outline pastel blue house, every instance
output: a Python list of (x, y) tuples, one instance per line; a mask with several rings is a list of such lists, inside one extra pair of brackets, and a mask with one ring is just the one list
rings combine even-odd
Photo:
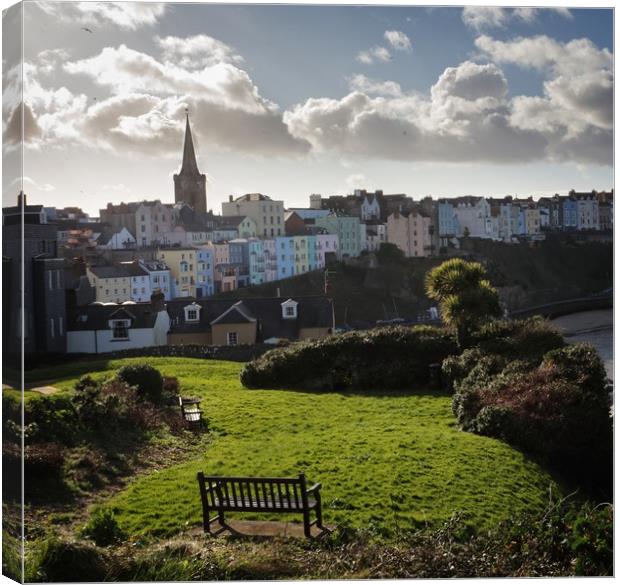
[(249, 259), (249, 281), (250, 285), (257, 285), (266, 282), (265, 273), (265, 256), (264, 241), (257, 239), (251, 239), (248, 241)]
[(316, 248), (317, 246), (316, 235), (306, 235), (307, 241), (307, 245), (308, 271), (314, 271), (317, 267), (317, 252)]
[(294, 237), (290, 236), (275, 237), (276, 245), (275, 252), (276, 256), (277, 274), (277, 279), (287, 278), (295, 275), (295, 242)]
[(563, 227), (566, 229), (577, 228), (578, 224), (578, 206), (576, 200), (569, 197), (563, 201), (563, 205), (562, 209), (563, 213)]
[(446, 236), (453, 237), (459, 233), (458, 220), (454, 207), (451, 202), (439, 200), (437, 205), (438, 213), (438, 236)]
[(213, 296), (214, 292), (214, 266), (215, 262), (213, 249), (208, 248), (196, 249), (196, 297), (202, 297)]
[(229, 242), (229, 258), (230, 264), (239, 268), (238, 277), (238, 287), (245, 287), (249, 285), (250, 276), (249, 275), (249, 242), (245, 239), (237, 239)]

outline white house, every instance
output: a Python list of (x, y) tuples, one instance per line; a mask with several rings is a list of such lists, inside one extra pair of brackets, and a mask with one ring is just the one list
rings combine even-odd
[(99, 235), (96, 241), (99, 248), (110, 250), (120, 250), (132, 248), (135, 248), (136, 244), (136, 240), (129, 230), (125, 227), (117, 227), (115, 228), (105, 228)]
[(121, 262), (120, 264), (125, 270), (130, 279), (130, 300), (136, 302), (149, 302), (152, 294), (151, 283), (149, 274), (141, 265), (138, 261), (131, 261), (129, 262)]
[(150, 288), (152, 293), (159, 292), (163, 293), (166, 301), (171, 300), (172, 296), (172, 290), (171, 275), (169, 267), (163, 262), (161, 260), (147, 261), (141, 260), (140, 263), (143, 269), (148, 273), (150, 282)]
[(463, 235), (467, 232), (471, 237), (482, 238), (491, 238), (493, 233), (492, 224), (489, 220), (491, 216), (490, 211), (490, 205), (486, 199), (479, 197), (466, 196), (452, 199), (456, 216), (457, 216), (460, 233), (458, 235)]
[(97, 354), (163, 345), (167, 345), (167, 336), (170, 329), (170, 318), (166, 310), (162, 295), (155, 296), (151, 302), (138, 304), (131, 302), (121, 304), (109, 303), (96, 303), (83, 307), (75, 307), (67, 317), (68, 321), (67, 332), (67, 353), (90, 353)]

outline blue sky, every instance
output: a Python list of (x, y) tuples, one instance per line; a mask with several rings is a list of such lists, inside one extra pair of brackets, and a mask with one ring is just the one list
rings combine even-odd
[[(343, 194), (357, 187), (421, 196), (496, 195), (542, 195), (571, 189), (604, 189), (612, 187), (613, 14), (611, 10), (443, 8), (368, 6), (302, 6), (49, 3), (26, 3), (24, 96), (28, 120), (24, 165), (25, 191), (47, 205), (81, 205), (93, 215), (106, 203), (151, 198), (173, 201), (172, 174), (179, 169), (184, 107), (189, 105), (201, 170), (208, 175), (208, 206), (218, 212), (227, 195), (259, 190), (292, 206), (307, 205), (309, 193)], [(11, 105), (11, 64), (5, 56), (3, 126), (5, 141), (4, 165), (16, 165), (18, 152), (9, 148), (15, 129)], [(4, 175), (3, 200), (12, 201), (17, 186)]]

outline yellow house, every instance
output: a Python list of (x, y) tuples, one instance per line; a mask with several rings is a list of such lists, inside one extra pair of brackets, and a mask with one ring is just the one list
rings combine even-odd
[(97, 302), (110, 302), (119, 303), (131, 300), (131, 278), (124, 268), (118, 265), (116, 266), (87, 266), (87, 277), (91, 286), (94, 287), (96, 296), (95, 298)]
[(158, 250), (158, 259), (166, 263), (170, 270), (173, 298), (184, 297), (196, 297), (197, 265), (197, 251), (193, 248), (169, 248)]
[[(269, 197), (259, 193), (250, 193), (234, 199), (230, 195), (229, 202), (222, 202), (222, 216), (243, 216), (251, 219), (254, 223), (254, 235), (257, 237), (272, 238), (285, 235), (284, 206), (284, 201), (274, 201)], [(239, 229), (240, 237), (243, 229)], [(246, 228), (246, 232), (251, 231)]]

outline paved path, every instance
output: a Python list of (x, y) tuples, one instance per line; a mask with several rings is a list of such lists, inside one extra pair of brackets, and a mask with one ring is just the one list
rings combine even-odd
[(590, 343), (596, 348), (604, 363), (608, 377), (613, 381), (614, 377), (613, 334), (613, 311), (609, 309), (604, 310), (588, 311), (560, 317), (551, 321), (563, 331), (569, 343), (584, 342)]

